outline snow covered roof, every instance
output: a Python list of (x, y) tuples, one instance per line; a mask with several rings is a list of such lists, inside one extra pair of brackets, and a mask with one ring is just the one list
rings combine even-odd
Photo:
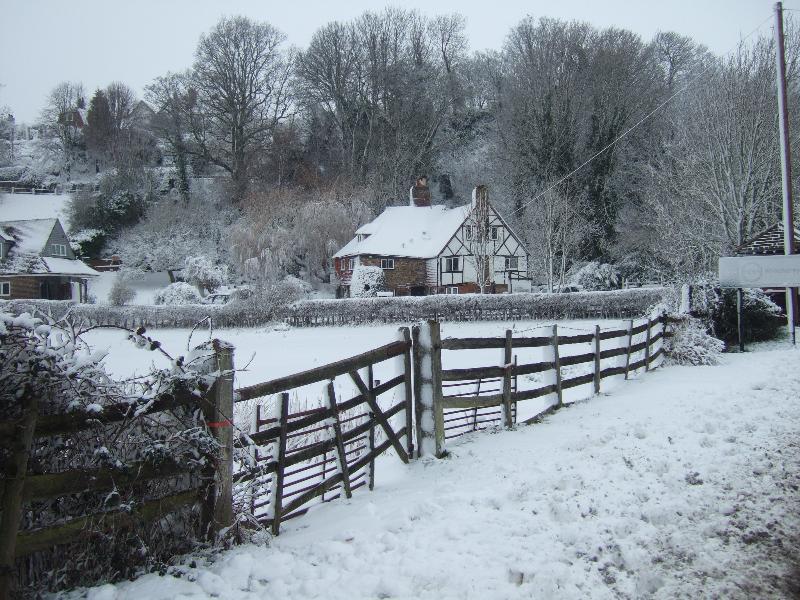
[(44, 250), (48, 240), (58, 220), (50, 217), (50, 219), (35, 219), (11, 221), (4, 221), (0, 222), (0, 230), (14, 241), (14, 251), (18, 253), (30, 253), (39, 254)]
[[(451, 209), (441, 206), (421, 207), (405, 206), (388, 208), (373, 221), (364, 225), (357, 230), (357, 236), (333, 256), (338, 257), (371, 254), (385, 256), (393, 256), (415, 258), (432, 258), (438, 256), (458, 229), (463, 224), (471, 209), (471, 204)], [(359, 236), (368, 236), (359, 241)]]
[(44, 264), (47, 273), (67, 275), (86, 276), (99, 276), (99, 272), (90, 267), (80, 260), (74, 259), (47, 257), (42, 257), (41, 260)]

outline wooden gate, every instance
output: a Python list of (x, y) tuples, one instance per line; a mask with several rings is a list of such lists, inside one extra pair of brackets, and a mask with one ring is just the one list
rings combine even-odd
[[(411, 343), (408, 328), (401, 328), (399, 340), (349, 358), (303, 372), (237, 390), (237, 403), (277, 395), (278, 401), (266, 408), (261, 402), (256, 405), (253, 430), (250, 436), (252, 464), (233, 479), (247, 500), (252, 516), (278, 535), (281, 522), (306, 513), (313, 504), (338, 498), (343, 493), (348, 499), (357, 488), (374, 487), (376, 458), (390, 449), (406, 464), (413, 455), (412, 427)], [(399, 361), (399, 374), (382, 382), (374, 377), (376, 365), (392, 359)], [(335, 379), (340, 376), (358, 393), (345, 401), (337, 397)], [(322, 394), (299, 390), (305, 386), (324, 383)], [(292, 409), (293, 402), (318, 405), (302, 410)], [(381, 403), (381, 399), (394, 391), (398, 397)], [(402, 412), (401, 425), (392, 424)]]

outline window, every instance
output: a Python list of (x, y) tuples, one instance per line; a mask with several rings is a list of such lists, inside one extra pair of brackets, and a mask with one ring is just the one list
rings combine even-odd
[(493, 240), (498, 240), (499, 236), (499, 230), (500, 228), (496, 226), (492, 226), (490, 229), (490, 239)]
[(347, 270), (352, 271), (354, 270), (355, 266), (355, 258), (349, 258), (347, 262)]
[(505, 270), (515, 270), (519, 268), (519, 257), (515, 256), (511, 256), (509, 257), (505, 257)]
[(392, 258), (385, 258), (381, 259), (381, 268), (384, 269), (393, 269), (395, 268), (394, 259)]
[(471, 225), (466, 225), (465, 228), (465, 239), (470, 241), (473, 237), (473, 226)]
[(445, 289), (445, 293), (449, 295), (458, 294), (459, 292), (459, 288), (455, 286), (451, 286), (453, 287), (446, 287)]
[(8, 281), (0, 281), (0, 297), (6, 297), (10, 296), (10, 282)]
[(456, 256), (452, 257), (445, 257), (445, 267), (444, 272), (461, 272), (460, 263), (460, 258)]
[(6, 244), (0, 241), (0, 260), (6, 258)]
[(59, 256), (66, 257), (67, 255), (66, 246), (63, 244), (57, 244), (53, 243), (52, 246), (52, 251), (55, 256)]
[(357, 237), (357, 241), (360, 242), (361, 242), (368, 238), (370, 234), (358, 234)]

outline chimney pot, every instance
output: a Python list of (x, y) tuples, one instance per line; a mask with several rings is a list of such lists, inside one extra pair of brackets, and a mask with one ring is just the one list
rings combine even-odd
[(410, 206), (419, 207), (431, 207), (431, 195), (427, 183), (427, 175), (422, 175), (417, 178), (415, 185), (410, 190)]

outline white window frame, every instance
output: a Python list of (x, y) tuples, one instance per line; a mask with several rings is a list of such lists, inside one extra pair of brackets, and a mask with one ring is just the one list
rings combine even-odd
[(0, 260), (5, 259), (6, 257), (7, 252), (6, 248), (6, 244), (4, 241), (0, 241)]
[(509, 271), (510, 270), (519, 270), (519, 256), (505, 256), (505, 270)]
[(500, 237), (499, 233), (500, 227), (498, 226), (491, 226), (490, 231), (490, 239), (492, 240), (496, 240), (500, 239)]
[(459, 293), (459, 288), (456, 286), (449, 286), (445, 287), (445, 294), (448, 295), (458, 295)]
[(382, 269), (387, 270), (393, 270), (395, 267), (395, 262), (394, 258), (380, 258), (381, 262), (380, 265)]
[(355, 258), (352, 257), (347, 259), (347, 270), (349, 271), (353, 271), (355, 267)]
[(465, 225), (465, 240), (472, 240), (473, 236), (473, 226), (471, 225)]
[[(444, 268), (444, 272), (449, 273), (455, 273), (462, 272), (462, 264), (460, 256), (451, 256), (444, 258), (445, 264)], [(453, 262), (455, 262), (455, 268), (453, 268)]]
[(66, 257), (67, 255), (66, 245), (62, 244), (54, 243), (51, 244), (53, 255), (60, 257)]
[(0, 297), (10, 297), (11, 293), (11, 281), (0, 281)]

